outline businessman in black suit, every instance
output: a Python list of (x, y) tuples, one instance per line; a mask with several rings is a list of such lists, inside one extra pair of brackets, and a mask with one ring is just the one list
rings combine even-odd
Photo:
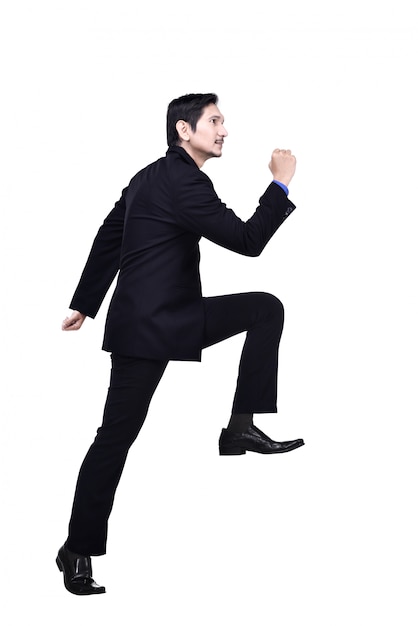
[(216, 94), (189, 94), (170, 102), (167, 113), (168, 150), (166, 155), (143, 169), (133, 177), (98, 232), (70, 306), (73, 312), (63, 323), (63, 330), (79, 330), (86, 316), (94, 318), (115, 276), (119, 272), (117, 283), (110, 305), (105, 326), (103, 349), (111, 352), (112, 366), (110, 384), (102, 423), (81, 467), (77, 483), (67, 539), (58, 552), (57, 564), (64, 575), (64, 583), (68, 591), (80, 595), (103, 593), (106, 589), (93, 581), (90, 556), (106, 553), (107, 526), (115, 493), (129, 449), (142, 427), (152, 396), (170, 360), (200, 361), (202, 349), (239, 333), (246, 332), (229, 425), (222, 430), (219, 441), (220, 455), (241, 455), (249, 451), (266, 454), (288, 452), (303, 445), (303, 439), (275, 442), (253, 424), (253, 413), (276, 413), (278, 349), (283, 326), (283, 305), (274, 295), (260, 292), (245, 293), (206, 298), (202, 297), (199, 269), (199, 239), (203, 237), (234, 252), (249, 256), (258, 256), (279, 227), (296, 206), (286, 196), (297, 163), (289, 150), (274, 150), (269, 164), (273, 180), (260, 199), (258, 209), (245, 223), (220, 201), (209, 178), (200, 170), (207, 159), (221, 156), (227, 134)]

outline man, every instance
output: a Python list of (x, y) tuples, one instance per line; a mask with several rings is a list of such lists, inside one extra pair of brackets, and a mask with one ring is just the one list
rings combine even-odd
[(287, 452), (303, 445), (302, 439), (285, 442), (273, 441), (253, 424), (253, 413), (276, 413), (278, 348), (283, 326), (283, 306), (276, 297), (265, 293), (248, 293), (202, 298), (199, 270), (199, 240), (202, 236), (232, 251), (249, 256), (257, 256), (295, 206), (287, 197), (288, 186), (294, 174), (296, 162), (290, 150), (274, 150), (269, 166), (274, 179), (261, 198), (259, 207), (246, 223), (241, 220), (219, 200), (209, 179), (200, 169), (209, 158), (221, 156), (227, 134), (216, 94), (190, 94), (171, 101), (167, 113), (167, 154), (136, 174), (99, 230), (71, 303), (72, 315), (63, 322), (62, 330), (79, 330), (86, 316), (94, 318), (112, 281), (119, 270), (118, 281), (110, 304), (105, 327), (103, 349), (112, 353), (111, 379), (101, 427), (81, 466), (75, 493), (68, 538), (57, 555), (57, 565), (64, 574), (64, 583), (68, 591), (80, 595), (103, 593), (105, 589), (92, 579), (91, 556), (105, 554), (108, 519), (128, 451), (144, 422), (152, 396), (170, 359), (200, 361), (202, 349), (241, 332), (247, 332), (241, 358), (232, 414), (227, 428), (222, 429), (219, 444), (220, 455), (240, 455), (250, 451), (266, 454)]

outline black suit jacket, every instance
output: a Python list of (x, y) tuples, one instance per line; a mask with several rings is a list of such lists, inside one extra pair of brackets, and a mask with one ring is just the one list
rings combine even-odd
[(277, 229), (295, 207), (278, 185), (271, 183), (259, 201), (259, 205), (252, 217), (245, 223), (219, 199), (208, 176), (200, 170), (192, 158), (180, 147), (170, 147), (165, 155), (136, 174), (98, 231), (70, 307), (94, 318), (118, 270), (119, 275), (106, 320), (103, 349), (128, 356), (166, 360), (201, 360), (204, 315), (199, 268), (199, 241), (202, 236), (232, 251), (249, 256), (258, 256)]

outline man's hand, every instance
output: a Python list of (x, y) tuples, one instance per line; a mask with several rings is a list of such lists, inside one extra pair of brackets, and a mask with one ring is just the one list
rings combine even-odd
[(62, 330), (66, 331), (71, 330), (79, 330), (82, 325), (86, 317), (87, 316), (77, 311), (73, 311), (70, 317), (66, 317), (62, 324)]
[(296, 164), (296, 158), (292, 155), (290, 150), (275, 149), (272, 154), (271, 160), (269, 164), (269, 167), (273, 175), (274, 179), (288, 186), (295, 172)]

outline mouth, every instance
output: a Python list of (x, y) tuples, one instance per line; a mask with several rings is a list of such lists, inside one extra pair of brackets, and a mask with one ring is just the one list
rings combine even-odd
[(225, 140), (216, 140), (215, 143), (219, 145), (223, 145), (224, 141)]

